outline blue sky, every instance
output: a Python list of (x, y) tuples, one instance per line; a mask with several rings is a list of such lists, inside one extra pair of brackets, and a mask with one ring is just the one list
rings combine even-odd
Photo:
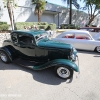
[[(45, 0), (51, 3), (58, 4), (56, 5), (61, 5), (66, 7), (67, 5), (67, 3), (65, 3), (61, 0)], [(82, 8), (84, 4), (83, 5), (83, 1), (78, 0), (78, 4), (79, 3)], [(74, 5), (73, 8), (74, 9), (75, 9)]]

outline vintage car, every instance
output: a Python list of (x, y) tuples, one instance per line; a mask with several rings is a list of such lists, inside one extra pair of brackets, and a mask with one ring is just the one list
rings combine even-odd
[(100, 33), (96, 33), (94, 36), (92, 33), (92, 35), (88, 32), (90, 31), (80, 30), (68, 30), (70, 31), (66, 31), (61, 33), (51, 40), (53, 40), (58, 42), (67, 43), (65, 44), (70, 44), (77, 49), (83, 50), (96, 51), (100, 53)]
[(11, 39), (6, 40), (3, 42), (3, 46), (0, 49), (0, 56), (1, 60), (5, 63), (8, 63), (13, 62), (20, 65), (31, 68), (34, 70), (40, 70), (51, 67), (54, 67), (56, 74), (60, 77), (64, 79), (69, 79), (73, 77), (73, 71), (79, 72), (79, 69), (77, 64), (75, 64), (75, 61), (77, 57), (77, 53), (76, 49), (71, 46), (70, 44), (66, 44), (58, 42), (52, 41), (54, 40), (49, 40), (47, 36), (47, 32), (42, 30), (37, 30), (39, 31), (33, 30), (26, 30), (28, 31), (22, 30), (18, 30), (11, 32)]

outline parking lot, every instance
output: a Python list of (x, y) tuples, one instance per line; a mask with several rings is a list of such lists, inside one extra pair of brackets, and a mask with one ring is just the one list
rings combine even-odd
[(52, 68), (47, 69), (39, 71), (34, 71), (30, 69), (13, 64), (14, 63), (9, 64), (5, 64), (0, 61), (0, 100), (100, 100), (100, 55), (96, 53), (92, 52), (89, 52), (79, 51), (78, 56), (79, 56), (79, 60), (80, 74), (74, 73), (73, 81), (69, 80), (66, 81), (66, 80), (61, 79), (55, 75), (55, 74)]

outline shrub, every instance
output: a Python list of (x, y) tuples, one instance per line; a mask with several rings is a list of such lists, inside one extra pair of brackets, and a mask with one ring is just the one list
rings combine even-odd
[(50, 23), (49, 26), (51, 30), (55, 30), (56, 28), (56, 24), (52, 23)]
[(5, 24), (7, 24), (7, 22), (0, 22), (0, 25)]
[(79, 27), (74, 24), (61, 24), (60, 27), (60, 29), (77, 29)]
[(41, 23), (37, 22), (17, 22), (16, 25), (16, 29), (19, 30), (24, 29), (24, 26), (28, 27), (29, 26), (36, 25), (40, 30), (41, 28), (46, 29), (49, 25), (51, 28), (52, 29), (56, 29), (56, 24), (53, 23), (49, 24), (46, 22), (39, 22)]
[(10, 26), (6, 24), (2, 24), (1, 26), (0, 24), (0, 31), (7, 31), (9, 27)]

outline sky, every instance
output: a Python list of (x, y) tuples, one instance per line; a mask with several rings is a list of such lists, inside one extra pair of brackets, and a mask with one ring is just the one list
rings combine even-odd
[[(48, 2), (59, 5), (67, 7), (67, 3), (65, 3), (61, 0), (45, 0)], [(85, 6), (84, 5), (83, 1), (81, 0), (82, 1), (78, 0), (77, 0), (81, 7)], [(73, 9), (77, 9), (74, 7), (73, 5)]]

